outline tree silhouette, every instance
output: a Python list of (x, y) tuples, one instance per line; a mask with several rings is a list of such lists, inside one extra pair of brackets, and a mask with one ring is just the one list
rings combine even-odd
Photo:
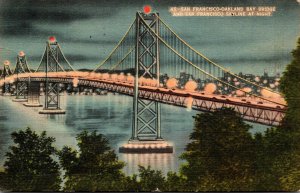
[(55, 148), (53, 146), (53, 142), (56, 140), (52, 137), (47, 137), (45, 130), (39, 135), (37, 134), (29, 128), (24, 131), (13, 132), (11, 136), (14, 142), (14, 145), (10, 146), (10, 151), (6, 153), (7, 160), (4, 164), (4, 171), (0, 175), (0, 187), (6, 190), (17, 191), (57, 191), (60, 189), (60, 185), (61, 181), (60, 176), (59, 165), (53, 158), (56, 152)]
[(227, 108), (223, 108), (210, 113), (197, 114), (195, 117), (195, 124), (193, 132), (190, 135), (191, 142), (187, 145), (186, 150), (181, 157), (188, 162), (180, 168), (182, 173), (187, 179), (187, 187), (192, 187), (194, 191), (249, 191), (253, 190), (252, 183), (253, 179), (254, 167), (253, 155), (254, 151), (253, 146), (254, 142), (249, 130), (251, 126), (243, 122), (242, 118), (232, 109)]
[[(282, 190), (289, 191), (297, 191), (300, 189), (300, 185), (299, 181), (300, 177), (300, 165), (299, 161), (300, 157), (300, 88), (300, 37), (297, 43), (297, 48), (292, 51), (293, 58), (290, 64), (288, 64), (284, 73), (280, 81), (281, 85), (280, 88), (284, 96), (288, 106), (287, 111), (281, 126), (278, 127), (276, 131), (277, 139), (278, 146), (282, 146), (285, 147), (284, 151), (278, 151), (274, 160), (273, 166), (277, 166), (277, 168), (280, 168), (281, 173), (280, 182)], [(285, 143), (282, 143), (282, 138), (285, 138)]]
[(284, 95), (286, 101), (288, 105), (288, 107), (287, 112), (285, 118), (285, 122), (289, 127), (291, 129), (300, 131), (300, 77), (300, 39), (299, 37), (297, 47), (296, 49), (292, 51), (293, 60), (292, 61), (286, 68), (281, 79), (280, 80), (280, 89)]
[(65, 191), (115, 191), (122, 190), (123, 186), (121, 185), (125, 178), (125, 176), (121, 170), (124, 166), (124, 163), (119, 161), (114, 151), (109, 146), (108, 139), (101, 134), (97, 134), (96, 131), (91, 132), (83, 131), (82, 133), (78, 134), (76, 138), (78, 143), (79, 151), (73, 150), (69, 147), (66, 146), (60, 151), (59, 156), (60, 162), (62, 167), (65, 171), (64, 179), (66, 180), (64, 188)]

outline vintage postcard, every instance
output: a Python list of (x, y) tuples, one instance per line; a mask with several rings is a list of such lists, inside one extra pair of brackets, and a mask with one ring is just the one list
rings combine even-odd
[(118, 191), (123, 192), (152, 191), (300, 191), (300, 50), (300, 0), (110, 0), (0, 0), (0, 191), (64, 191)]

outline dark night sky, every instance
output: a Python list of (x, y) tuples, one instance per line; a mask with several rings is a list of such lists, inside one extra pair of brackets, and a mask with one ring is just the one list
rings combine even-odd
[[(283, 66), (290, 61), (290, 52), (296, 45), (296, 41), (299, 34), (300, 3), (295, 0), (244, 0), (196, 0), (192, 1), (170, 0), (145, 1), (141, 0), (118, 1), (104, 0), (27, 0), (0, 0), (0, 47), (9, 48), (11, 52), (3, 49), (0, 60), (9, 59), (14, 62), (17, 51), (24, 50), (27, 55), (32, 66), (37, 66), (45, 46), (45, 42), (49, 36), (54, 35), (61, 45), (66, 56), (75, 68), (93, 68), (105, 58), (120, 39), (134, 19), (136, 10), (141, 12), (143, 5), (150, 4), (155, 11), (159, 12), (161, 17), (185, 40), (208, 57), (236, 72), (243, 71), (259, 73), (264, 69), (274, 68), (274, 64)], [(272, 17), (174, 17), (168, 12), (169, 6), (276, 6), (277, 10)]]

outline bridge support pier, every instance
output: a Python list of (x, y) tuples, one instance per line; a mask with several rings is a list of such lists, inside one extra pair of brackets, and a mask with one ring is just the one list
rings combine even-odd
[(16, 98), (11, 100), (14, 102), (27, 102), (27, 99), (24, 98), (24, 99), (21, 98), (19, 99)]
[(24, 104), (24, 106), (31, 107), (42, 107), (42, 105), (41, 105), (39, 100), (40, 94), (40, 83), (38, 82), (33, 82), (29, 81), (28, 95), (27, 99), (27, 103)]
[(11, 101), (16, 102), (27, 102), (28, 98), (27, 100), (28, 92), (28, 87), (26, 82), (23, 82), (17, 81), (16, 86), (16, 98)]
[(119, 152), (122, 153), (173, 153), (173, 146), (163, 140), (155, 140), (151, 141), (147, 140), (146, 141), (138, 140), (130, 140), (128, 143), (119, 148)]
[(3, 93), (2, 91), (3, 94), (1, 95), (6, 96), (11, 96), (11, 85), (9, 83), (5, 83), (3, 87)]
[(39, 113), (40, 114), (65, 114), (65, 110), (61, 109), (60, 106), (60, 100), (59, 87), (59, 83), (50, 83), (49, 84), (48, 79), (46, 76), (46, 81), (45, 100), (45, 104), (44, 109), (40, 110)]
[(136, 37), (135, 60), (135, 79), (134, 86), (133, 109), (132, 136), (128, 143), (119, 148), (119, 153), (173, 153), (173, 146), (166, 142), (161, 136), (161, 130), (160, 103), (150, 100), (144, 100), (139, 97), (139, 78), (146, 78), (155, 79), (157, 87), (159, 87), (160, 70), (159, 49), (159, 38), (150, 30), (152, 30), (159, 34), (159, 24), (158, 13), (151, 13), (147, 14), (141, 13), (137, 13), (136, 18)]

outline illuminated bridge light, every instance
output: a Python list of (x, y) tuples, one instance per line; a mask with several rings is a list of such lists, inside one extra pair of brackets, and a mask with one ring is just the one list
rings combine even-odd
[(114, 80), (112, 81), (117, 81), (117, 79), (118, 75), (116, 74), (111, 74), (110, 79)]
[(166, 85), (168, 89), (172, 89), (177, 87), (178, 85), (178, 80), (175, 78), (170, 78), (169, 80), (168, 78)]
[(109, 74), (107, 73), (105, 73), (102, 75), (102, 79), (106, 80), (109, 79)]
[(9, 66), (10, 65), (10, 61), (8, 60), (6, 60), (2, 63), (6, 66)]
[(149, 14), (151, 11), (151, 6), (147, 5), (146, 4), (143, 8), (143, 10), (145, 14)]
[(205, 85), (204, 90), (205, 92), (209, 94), (213, 94), (217, 89), (217, 88), (216, 84), (212, 83), (209, 83)]
[(120, 73), (117, 77), (117, 80), (120, 81), (124, 81), (125, 80), (125, 76), (124, 73)]
[(190, 80), (185, 84), (184, 89), (188, 91), (195, 91), (197, 89), (198, 85), (194, 80)]
[(21, 57), (25, 56), (25, 55), (24, 51), (20, 51), (18, 55)]
[(56, 42), (56, 38), (54, 36), (50, 36), (48, 39), (49, 42), (51, 43), (55, 43)]

